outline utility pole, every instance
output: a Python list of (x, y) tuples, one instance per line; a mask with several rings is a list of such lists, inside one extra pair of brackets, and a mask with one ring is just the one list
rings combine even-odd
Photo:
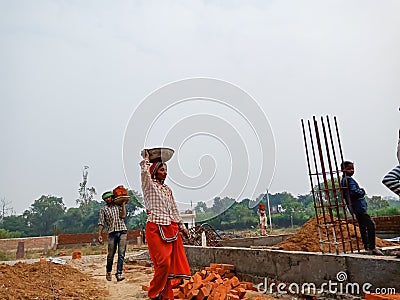
[(270, 203), (269, 195), (269, 191), (267, 188), (267, 196), (268, 212), (269, 216), (270, 228), (270, 233), (271, 233), (273, 229), (272, 226), (271, 210)]

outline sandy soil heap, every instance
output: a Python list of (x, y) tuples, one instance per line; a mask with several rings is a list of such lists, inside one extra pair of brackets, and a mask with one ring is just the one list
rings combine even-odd
[[(30, 300), (34, 299), (47, 300), (97, 299), (102, 300), (115, 299), (122, 300), (127, 299), (148, 300), (147, 292), (142, 290), (142, 286), (148, 285), (152, 278), (154, 273), (153, 269), (149, 264), (147, 251), (143, 251), (138, 253), (131, 253), (127, 254), (127, 258), (123, 274), (126, 279), (118, 283), (113, 276), (112, 281), (107, 281), (105, 277), (105, 271), (106, 255), (100, 255), (82, 256), (81, 259), (71, 259), (71, 257), (63, 257), (67, 264), (63, 265), (55, 264), (49, 261), (41, 263), (36, 261), (32, 264), (20, 262), (13, 265), (4, 264), (0, 264), (0, 299), (19, 300), (19, 299)], [(268, 295), (263, 295), (255, 291), (246, 290), (246, 298), (249, 300), (266, 300), (275, 298)], [(113, 269), (115, 273), (115, 263)]]
[(92, 278), (88, 275), (83, 273), (68, 265), (60, 265), (49, 262), (28, 264), (20, 262), (14, 265), (0, 265), (0, 299), (105, 299), (108, 295), (107, 290), (99, 286), (97, 280)]
[[(294, 251), (317, 252), (321, 252), (319, 238), (317, 222), (317, 218), (312, 218), (303, 225), (300, 230), (290, 237), (282, 242), (275, 246), (283, 250)], [(353, 240), (352, 245), (353, 251), (357, 251), (357, 248), (355, 240), (355, 232), (353, 224), (348, 224), (351, 239)], [(376, 247), (396, 246), (397, 244), (377, 238), (376, 239)], [(335, 249), (332, 245), (330, 250), (328, 244), (324, 244), (323, 249), (325, 253), (335, 253)], [(346, 224), (342, 224), (342, 230), (344, 234), (343, 240), (349, 240), (347, 233), (347, 228)], [(360, 234), (358, 227), (356, 227), (358, 237), (359, 241), (360, 251), (363, 247)], [(335, 231), (338, 239), (340, 239), (340, 235), (339, 224), (335, 225)], [(350, 248), (349, 242), (346, 242), (345, 245), (346, 252), (349, 252)], [(343, 248), (342, 244), (339, 244), (339, 252), (343, 252)], [(330, 233), (329, 237), (331, 241), (333, 241), (333, 237)], [(326, 239), (327, 235), (322, 238)], [(333, 231), (330, 228), (329, 232)]]

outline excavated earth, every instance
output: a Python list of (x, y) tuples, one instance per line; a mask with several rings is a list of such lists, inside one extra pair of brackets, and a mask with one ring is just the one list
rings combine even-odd
[[(280, 243), (273, 246), (280, 249), (290, 251), (321, 252), (321, 246), (317, 220), (316, 218), (312, 218), (303, 225), (296, 233)], [(332, 227), (336, 228), (335, 229), (336, 238), (339, 243), (338, 247), (340, 252), (348, 252), (352, 249), (357, 252), (357, 247), (356, 236), (359, 242), (359, 248), (363, 249), (360, 232), (358, 227), (351, 224), (345, 224), (332, 223), (336, 225), (327, 228), (327, 230), (321, 230), (321, 236), (323, 240), (330, 241), (331, 243), (327, 242), (322, 244), (324, 254), (329, 252), (333, 253), (337, 250), (332, 246), (333, 244), (334, 238), (332, 234)], [(398, 244), (388, 241), (376, 237), (376, 247), (398, 246)], [(343, 243), (345, 248), (343, 251)], [(339, 220), (335, 219), (336, 223)], [(341, 238), (343, 233), (343, 239)], [(320, 218), (320, 223), (322, 223)]]
[[(27, 263), (23, 262), (0, 264), (0, 299), (24, 299), (28, 300), (36, 299), (40, 300), (87, 299), (137, 299), (141, 300), (148, 299), (147, 292), (142, 290), (142, 285), (148, 285), (153, 276), (153, 268), (151, 267), (147, 252), (143, 252), (137, 253), (128, 253), (127, 262), (124, 267), (124, 275), (126, 279), (120, 282), (116, 282), (115, 278), (110, 282), (105, 279), (105, 255), (99, 255), (85, 256), (80, 259), (73, 259), (70, 257), (62, 257), (66, 264), (59, 264), (48, 261), (44, 262), (36, 261)], [(259, 293), (255, 291), (249, 291), (245, 294), (248, 300), (261, 300), (276, 299), (268, 295)]]
[[(42, 300), (69, 299), (148, 299), (147, 292), (142, 290), (142, 286), (148, 285), (153, 276), (153, 270), (147, 251), (139, 251), (131, 253), (127, 253), (126, 262), (124, 266), (124, 272), (125, 280), (118, 282), (114, 279), (110, 282), (105, 279), (105, 268), (106, 254), (85, 256), (79, 259), (73, 259), (69, 257), (64, 257), (56, 263), (48, 259), (42, 260), (10, 262), (0, 264), (0, 299), (38, 299)], [(284, 241), (276, 245), (279, 249), (294, 251), (321, 252), (320, 239), (318, 232), (317, 218), (313, 218), (303, 225), (299, 231)], [(353, 241), (352, 248), (356, 248), (355, 239), (356, 235), (361, 238), (357, 228), (352, 225), (348, 226), (342, 224), (343, 239), (348, 241), (344, 243), (346, 252), (350, 248), (349, 240)], [(255, 300), (276, 299), (271, 296), (252, 291), (248, 291), (245, 296), (248, 300)], [(377, 247), (394, 246), (398, 244), (376, 238)], [(334, 248), (324, 245), (324, 252), (334, 252)], [(340, 232), (339, 225), (335, 225), (336, 232)], [(343, 245), (339, 244), (339, 251), (343, 252)], [(331, 238), (328, 233), (323, 239)]]

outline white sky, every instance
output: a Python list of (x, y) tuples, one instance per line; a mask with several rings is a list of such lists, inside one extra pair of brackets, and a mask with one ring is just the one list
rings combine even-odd
[[(276, 172), (270, 187), (272, 193), (287, 191), (295, 195), (308, 193), (310, 189), (300, 123), (300, 119), (324, 115), (337, 115), (345, 157), (356, 162), (356, 178), (369, 195), (395, 196), (380, 183), (384, 174), (396, 164), (395, 152), (399, 127), (400, 71), (400, 2), (375, 0), (337, 1), (97, 1), (18, 1), (0, 0), (0, 137), (1, 141), (0, 172), (0, 197), (8, 200), (19, 215), (43, 194), (62, 197), (67, 207), (75, 206), (83, 165), (89, 165), (89, 186), (94, 186), (99, 194), (120, 184), (128, 185), (124, 172), (122, 155), (125, 131), (132, 115), (146, 96), (168, 83), (191, 77), (214, 78), (230, 82), (252, 95), (267, 116), (275, 137), (276, 149)], [(212, 156), (223, 160), (218, 166), (225, 169), (231, 168), (224, 158), (222, 144), (214, 141), (203, 141), (201, 136), (195, 145), (199, 156), (216, 151)], [(179, 164), (186, 167), (191, 176), (198, 175), (191, 166), (193, 159), (191, 151), (179, 155)], [(138, 168), (127, 169), (133, 188), (140, 189)], [(173, 187), (177, 200), (192, 198), (190, 190), (180, 191)], [(250, 155), (249, 173), (258, 163)], [(214, 185), (210, 195), (223, 196)], [(131, 157), (139, 162), (139, 154), (134, 150)], [(185, 117), (185, 111), (178, 111), (179, 118)], [(236, 174), (230, 174), (230, 179), (242, 178)]]

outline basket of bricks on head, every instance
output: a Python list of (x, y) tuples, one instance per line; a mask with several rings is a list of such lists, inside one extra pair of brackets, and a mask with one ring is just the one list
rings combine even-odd
[(125, 204), (129, 201), (130, 197), (127, 192), (126, 188), (123, 187), (125, 186), (120, 185), (114, 189), (113, 192), (114, 197), (113, 202), (118, 205), (122, 205), (124, 202)]

